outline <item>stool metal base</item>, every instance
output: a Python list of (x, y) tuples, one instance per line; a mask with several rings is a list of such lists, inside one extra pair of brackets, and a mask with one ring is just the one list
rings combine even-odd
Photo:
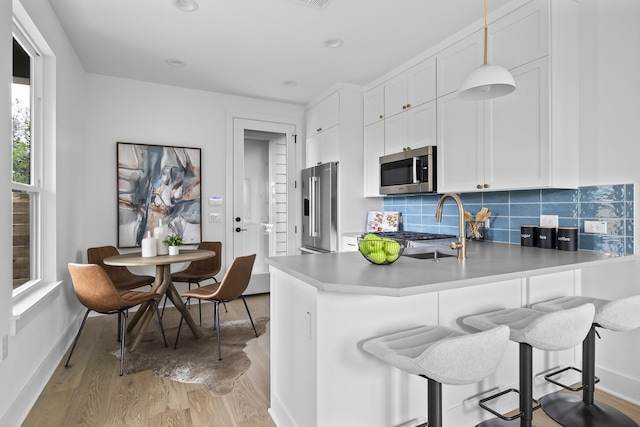
[(510, 421), (498, 418), (495, 418), (484, 421), (477, 425), (477, 427), (520, 427), (524, 425), (533, 426), (533, 424), (528, 424), (524, 421), (520, 419), (516, 419)]
[(599, 426), (632, 427), (638, 427), (638, 424), (626, 415), (614, 408), (601, 402), (591, 405), (584, 403), (581, 396), (564, 392), (557, 392), (545, 396), (541, 399), (544, 412), (555, 421), (566, 427), (594, 427)]

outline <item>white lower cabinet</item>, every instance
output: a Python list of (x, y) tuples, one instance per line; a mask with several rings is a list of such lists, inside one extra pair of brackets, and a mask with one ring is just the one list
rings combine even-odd
[[(580, 270), (527, 277), (399, 297), (324, 291), (275, 267), (271, 269), (271, 398), (270, 413), (278, 426), (303, 426), (307, 427), (412, 425), (426, 418), (426, 380), (386, 364), (362, 350), (362, 341), (368, 338), (427, 324), (441, 325), (468, 332), (475, 332), (461, 323), (466, 316), (512, 307), (525, 307), (533, 303), (556, 297), (573, 295), (580, 290)], [(443, 385), (443, 424), (449, 426), (474, 425), (490, 416), (477, 405), (478, 400), (497, 391), (518, 387), (519, 348), (517, 343), (511, 341), (497, 371), (481, 382), (464, 386)], [(553, 368), (578, 363), (579, 348), (560, 351), (533, 350), (533, 363), (536, 379)], [(533, 396), (541, 396), (558, 389), (548, 382), (535, 380)], [(511, 398), (496, 404), (498, 411), (513, 410)]]

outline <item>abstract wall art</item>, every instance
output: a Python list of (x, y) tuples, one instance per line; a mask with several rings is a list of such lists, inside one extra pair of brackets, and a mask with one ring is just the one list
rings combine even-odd
[(141, 247), (141, 240), (160, 223), (169, 227), (169, 232), (182, 235), (186, 244), (197, 244), (201, 242), (201, 149), (195, 148), (117, 142), (117, 171), (118, 219), (118, 248)]

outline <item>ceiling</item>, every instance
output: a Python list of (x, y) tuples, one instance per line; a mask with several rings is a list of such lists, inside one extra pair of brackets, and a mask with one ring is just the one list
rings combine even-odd
[[(319, 0), (197, 0), (199, 7), (194, 13), (181, 11), (170, 0), (49, 0), (75, 50), (87, 72), (150, 82), (293, 103), (304, 105), (338, 82), (364, 86), (472, 23), (481, 22), (484, 3), (480, 0), (330, 0), (323, 9), (306, 3), (319, 3)], [(324, 42), (337, 37), (345, 42), (341, 48), (326, 48)], [(510, 0), (488, 0), (489, 13)], [(182, 67), (170, 66), (166, 60), (176, 60), (185, 63)], [(290, 86), (282, 82), (296, 82)]]

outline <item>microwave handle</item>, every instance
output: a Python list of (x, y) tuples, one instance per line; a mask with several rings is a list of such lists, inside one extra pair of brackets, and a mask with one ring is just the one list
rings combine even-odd
[(416, 184), (421, 182), (419, 178), (418, 174), (420, 171), (419, 165), (420, 159), (420, 157), (415, 156), (417, 157), (413, 157), (413, 183)]

